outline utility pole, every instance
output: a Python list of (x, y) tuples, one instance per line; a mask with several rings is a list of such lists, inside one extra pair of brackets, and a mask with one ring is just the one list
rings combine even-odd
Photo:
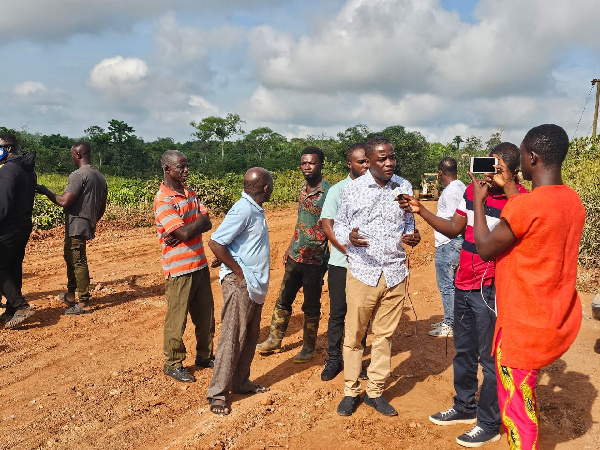
[(596, 85), (597, 90), (596, 95), (595, 110), (593, 124), (592, 138), (596, 138), (597, 125), (598, 117), (598, 113), (600, 97), (600, 79), (594, 79), (591, 81), (592, 85)]

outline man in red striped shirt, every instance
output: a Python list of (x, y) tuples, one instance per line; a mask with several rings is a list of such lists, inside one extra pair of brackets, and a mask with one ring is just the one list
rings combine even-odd
[(186, 350), (182, 339), (186, 324), (188, 310), (195, 327), (196, 343), (196, 366), (206, 368), (213, 367), (214, 305), (210, 282), (210, 276), (202, 240), (202, 233), (211, 229), (212, 225), (206, 209), (197, 197), (195, 192), (183, 184), (187, 180), (188, 174), (187, 158), (180, 152), (175, 150), (168, 150), (162, 156), (161, 163), (164, 173), (164, 179), (154, 200), (154, 212), (158, 236), (162, 249), (162, 258), (167, 304), (167, 310), (165, 318), (163, 351), (165, 358), (164, 373), (179, 381), (192, 383), (196, 379), (184, 368), (182, 363), (186, 356)]

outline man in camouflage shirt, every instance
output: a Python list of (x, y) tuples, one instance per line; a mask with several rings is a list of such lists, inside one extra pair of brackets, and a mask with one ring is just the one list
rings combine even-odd
[(327, 269), (329, 254), (327, 238), (321, 226), (320, 214), (328, 191), (331, 186), (328, 182), (322, 179), (322, 170), (324, 162), (324, 155), (322, 150), (316, 147), (308, 147), (303, 150), (301, 157), (301, 167), (305, 180), (299, 193), (298, 218), (290, 245), (282, 257), (285, 270), (279, 295), (273, 312), (269, 338), (257, 346), (257, 351), (262, 354), (276, 353), (281, 351), (281, 342), (285, 334), (292, 312), (292, 305), (299, 290), (303, 287), (304, 299), (302, 310), (304, 314), (303, 347), (299, 354), (294, 358), (294, 362), (301, 363), (309, 361), (314, 357), (321, 305), (320, 301), (324, 276)]

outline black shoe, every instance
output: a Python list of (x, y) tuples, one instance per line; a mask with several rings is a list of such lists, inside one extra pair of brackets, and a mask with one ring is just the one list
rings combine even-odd
[(364, 380), (368, 380), (367, 369), (366, 367), (363, 367), (359, 375), (359, 379)]
[(334, 359), (330, 359), (326, 361), (326, 365), (321, 374), (321, 381), (327, 381), (332, 380), (342, 371), (343, 367), (343, 362), (339, 360)]
[(435, 424), (445, 426), (445, 425), (462, 424), (475, 424), (477, 421), (476, 412), (470, 413), (463, 413), (455, 410), (454, 407), (452, 407), (445, 411), (439, 412), (430, 416), (429, 420)]
[(198, 358), (195, 359), (195, 365), (200, 368), (214, 368), (214, 357), (209, 358), (211, 359), (206, 360), (202, 360)]
[(168, 369), (166, 365), (163, 368), (164, 374), (173, 378), (178, 381), (185, 382), (194, 382), (196, 381), (195, 377), (188, 372), (183, 366), (173, 369)]
[(365, 394), (364, 399), (364, 403), (372, 407), (377, 411), (384, 415), (389, 416), (397, 416), (398, 414), (394, 407), (382, 396), (376, 398), (372, 398)]
[(351, 396), (345, 396), (340, 403), (337, 408), (337, 413), (342, 416), (350, 416), (355, 410), (361, 401), (360, 396), (353, 397)]

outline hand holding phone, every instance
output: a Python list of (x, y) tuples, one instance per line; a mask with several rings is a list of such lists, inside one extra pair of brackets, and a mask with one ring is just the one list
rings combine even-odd
[(476, 173), (480, 174), (491, 173), (497, 173), (496, 165), (498, 165), (498, 157), (470, 157), (470, 172), (475, 174)]

